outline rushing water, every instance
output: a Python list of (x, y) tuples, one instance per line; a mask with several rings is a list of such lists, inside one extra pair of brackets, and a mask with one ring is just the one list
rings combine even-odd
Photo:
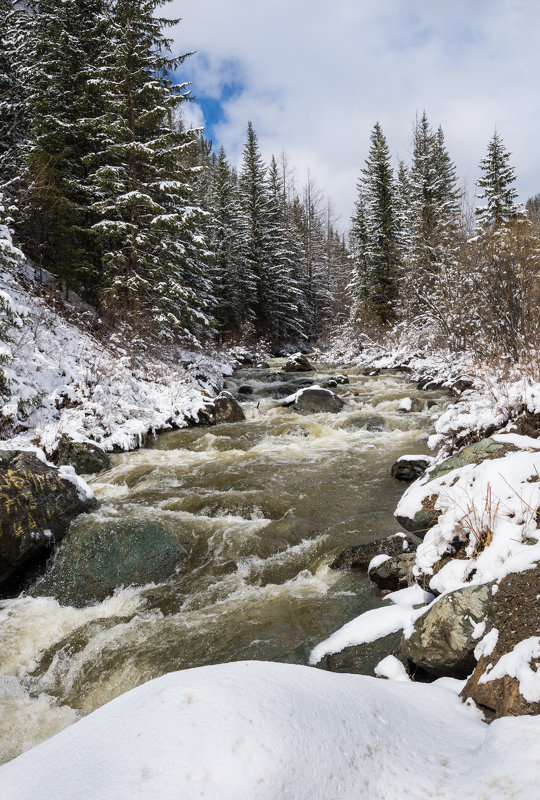
[[(357, 571), (341, 572), (330, 570), (327, 563), (346, 546), (394, 533), (398, 528), (392, 514), (403, 487), (389, 476), (391, 464), (404, 453), (426, 452), (425, 442), (434, 418), (448, 400), (438, 392), (417, 392), (404, 376), (389, 373), (365, 378), (354, 368), (343, 370), (320, 364), (316, 374), (277, 376), (283, 362), (275, 359), (268, 370), (243, 370), (228, 382), (231, 392), (248, 383), (255, 390), (244, 407), (248, 421), (209, 428), (199, 427), (161, 435), (145, 450), (114, 456), (112, 469), (89, 480), (101, 504), (95, 513), (78, 518), (76, 525), (97, 527), (114, 519), (145, 519), (176, 527), (194, 543), (193, 569), (162, 584), (121, 589), (105, 602), (84, 608), (61, 607), (53, 598), (22, 597), (0, 603), (0, 764), (130, 688), (172, 670), (239, 659), (261, 659), (306, 663), (311, 647), (354, 616), (381, 603), (365, 575)], [(272, 397), (288, 392), (279, 381), (324, 380), (335, 371), (347, 374), (351, 383), (334, 389), (347, 401), (341, 413), (300, 416), (290, 409), (272, 407)], [(426, 406), (422, 413), (398, 413), (400, 398), (419, 395)]]

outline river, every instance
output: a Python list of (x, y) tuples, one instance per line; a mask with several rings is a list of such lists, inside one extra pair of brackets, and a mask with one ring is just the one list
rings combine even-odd
[[(418, 392), (403, 374), (388, 372), (369, 378), (356, 369), (318, 363), (316, 373), (278, 375), (284, 360), (274, 359), (268, 369), (243, 369), (226, 382), (231, 392), (246, 384), (254, 391), (244, 404), (246, 422), (181, 430), (159, 435), (144, 449), (114, 456), (112, 469), (88, 479), (100, 503), (98, 510), (77, 520), (74, 525), (99, 527), (117, 519), (147, 520), (178, 528), (195, 546), (191, 570), (156, 586), (119, 588), (112, 598), (85, 608), (61, 607), (52, 597), (23, 597), (0, 602), (0, 764), (131, 688), (172, 670), (241, 659), (258, 659), (306, 663), (312, 646), (361, 612), (382, 603), (363, 572), (330, 570), (328, 563), (345, 547), (393, 533), (399, 529), (392, 514), (404, 486), (390, 477), (391, 464), (404, 453), (427, 453), (426, 440), (448, 399), (442, 392)], [(350, 382), (334, 389), (347, 402), (342, 412), (302, 416), (289, 409), (272, 407), (274, 398), (288, 392), (283, 383), (322, 382), (335, 373), (346, 374)], [(403, 397), (421, 397), (423, 411), (405, 414), (397, 410)]]

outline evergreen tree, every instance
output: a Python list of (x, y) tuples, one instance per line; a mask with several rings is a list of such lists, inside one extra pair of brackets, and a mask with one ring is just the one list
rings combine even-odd
[(254, 288), (248, 300), (247, 307), (258, 331), (262, 332), (268, 329), (267, 302), (271, 289), (271, 264), (269, 254), (270, 245), (269, 232), (270, 221), (269, 216), (269, 199), (266, 178), (266, 169), (261, 156), (257, 137), (251, 122), (248, 122), (247, 139), (244, 147), (242, 168), (240, 174), (240, 194), (242, 207), (246, 220), (246, 237), (245, 242), (251, 278), (250, 284)]
[(112, 6), (107, 45), (101, 57), (97, 83), (106, 104), (100, 127), (104, 141), (103, 149), (97, 156), (91, 180), (96, 199), (92, 209), (99, 218), (94, 225), (102, 249), (104, 288), (102, 302), (129, 321), (134, 312), (160, 335), (169, 338), (176, 332), (199, 335), (210, 323), (208, 313), (212, 304), (206, 254), (201, 233), (201, 212), (193, 197), (194, 176), (191, 167), (185, 167), (186, 153), (195, 143), (195, 133), (180, 131), (173, 124), (175, 109), (189, 97), (185, 84), (175, 84), (170, 76), (187, 56), (170, 57), (170, 42), (162, 31), (178, 21), (159, 17), (155, 13), (164, 4), (162, 0), (116, 0)]
[(478, 206), (476, 210), (478, 229), (482, 231), (497, 228), (515, 218), (519, 210), (516, 204), (517, 194), (514, 185), (516, 178), (514, 169), (509, 162), (511, 154), (505, 147), (499, 134), (496, 130), (488, 146), (486, 157), (479, 162), (482, 175), (477, 181), (477, 185), (481, 192), (477, 198), (486, 201), (485, 205)]
[(266, 302), (266, 315), (271, 321), (273, 337), (279, 340), (305, 336), (304, 322), (300, 310), (302, 306), (302, 293), (297, 280), (300, 254), (287, 223), (287, 209), (284, 200), (284, 188), (276, 160), (272, 157), (268, 177), (269, 189), (268, 222), (269, 229), (268, 233), (270, 262), (269, 288), (270, 292)]
[(398, 254), (398, 223), (395, 204), (395, 187), (388, 146), (380, 125), (376, 123), (372, 132), (370, 149), (358, 185), (358, 196), (352, 230), (354, 266), (351, 288), (356, 297), (360, 297), (383, 322), (392, 317), (396, 290), (395, 286)]
[(221, 330), (228, 332), (240, 331), (244, 324), (252, 319), (252, 312), (249, 306), (249, 299), (256, 293), (248, 259), (246, 241), (246, 222), (241, 209), (236, 176), (227, 161), (224, 148), (221, 147), (212, 171), (212, 176), (208, 207), (208, 241), (212, 256), (213, 281), (216, 303), (214, 314)]
[(80, 285), (95, 275), (96, 267), (88, 211), (87, 170), (85, 160), (96, 146), (96, 121), (101, 111), (101, 98), (93, 83), (98, 56), (106, 42), (105, 0), (41, 0), (27, 17), (25, 60), (20, 73), (25, 86), (24, 115), (26, 139), (21, 148), (22, 172), (20, 194), (23, 198), (17, 232), (28, 253), (39, 265), (43, 265), (61, 277), (67, 288)]

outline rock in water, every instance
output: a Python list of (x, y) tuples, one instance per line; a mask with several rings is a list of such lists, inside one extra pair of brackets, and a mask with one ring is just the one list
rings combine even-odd
[(337, 413), (345, 406), (344, 402), (336, 395), (332, 391), (318, 387), (309, 387), (297, 393), (293, 406), (294, 410), (301, 414), (320, 413)]
[(340, 553), (330, 564), (330, 568), (335, 569), (367, 569), (371, 561), (375, 556), (383, 554), (391, 557), (401, 555), (406, 552), (414, 552), (417, 547), (417, 542), (410, 538), (402, 534), (397, 534), (382, 539), (349, 547)]
[(88, 474), (96, 473), (110, 468), (110, 457), (101, 447), (91, 442), (75, 442), (64, 434), (58, 443), (57, 449), (54, 458), (55, 463), (59, 465), (70, 465), (74, 467), (77, 473)]
[(346, 430), (352, 430), (352, 431), (364, 429), (371, 432), (380, 432), (388, 430), (388, 423), (382, 416), (374, 414), (355, 414), (347, 419), (343, 424), (343, 428)]
[(215, 420), (217, 424), (222, 423), (229, 423), (243, 421), (245, 420), (245, 415), (240, 405), (230, 392), (222, 391), (215, 399), (213, 403), (215, 410)]
[(390, 557), (368, 571), (369, 578), (376, 584), (379, 589), (384, 590), (396, 591), (413, 585), (415, 581), (412, 571), (416, 557), (415, 553), (404, 552), (404, 553)]
[(63, 543), (57, 558), (49, 572), (33, 586), (29, 593), (33, 596), (53, 596), (62, 604), (82, 607), (110, 596), (118, 586), (141, 585), (153, 582), (162, 582), (179, 570), (185, 569), (192, 550), (191, 542), (187, 538), (156, 523), (134, 520), (118, 520), (75, 527)]
[(416, 665), (437, 677), (448, 676), (462, 679), (471, 673), (475, 665), (474, 651), (479, 639), (474, 638), (476, 625), (485, 619), (492, 597), (492, 583), (462, 588), (444, 595), (430, 606), (428, 611), (419, 618), (414, 625), (414, 630), (409, 638), (403, 637), (401, 644), (401, 653)]
[(283, 368), (282, 372), (301, 372), (314, 371), (314, 368), (309, 361), (306, 356), (300, 353), (296, 353), (289, 358)]
[(35, 454), (24, 451), (0, 451), (0, 588), (10, 585), (14, 588), (20, 588), (30, 565), (47, 558), (55, 542), (60, 541), (67, 533), (71, 520), (79, 514), (95, 507), (96, 503), (91, 494), (87, 494), (75, 483), (65, 478), (58, 470), (43, 463)]
[(412, 482), (422, 476), (428, 467), (434, 463), (434, 458), (429, 456), (415, 455), (408, 455), (400, 458), (395, 462), (391, 469), (391, 476), (398, 480), (406, 482)]

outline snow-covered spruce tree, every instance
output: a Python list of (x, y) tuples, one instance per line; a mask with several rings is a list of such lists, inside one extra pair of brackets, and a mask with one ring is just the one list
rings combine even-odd
[(27, 16), (24, 60), (19, 74), (25, 88), (24, 107), (25, 140), (21, 146), (20, 216), (17, 222), (17, 232), (26, 252), (38, 265), (42, 265), (61, 278), (67, 288), (94, 284), (96, 273), (96, 262), (90, 229), (88, 179), (86, 160), (99, 146), (99, 131), (96, 122), (102, 112), (102, 98), (93, 83), (98, 57), (106, 42), (106, 0), (40, 0)]
[(187, 150), (194, 145), (195, 132), (177, 130), (173, 123), (175, 109), (190, 96), (186, 83), (176, 83), (171, 77), (187, 56), (171, 56), (170, 41), (164, 34), (164, 28), (178, 21), (156, 16), (156, 12), (164, 4), (163, 0), (111, 0), (107, 45), (101, 57), (96, 82), (105, 101), (105, 111), (100, 124), (104, 145), (97, 157), (91, 180), (96, 197), (92, 210), (100, 219), (93, 225), (102, 249), (103, 273), (102, 306), (131, 324), (136, 319), (141, 326), (165, 338), (180, 334), (197, 339), (210, 324), (208, 313), (212, 303), (206, 252), (200, 229), (202, 212), (194, 201), (193, 192), (194, 176), (191, 168), (185, 165)]
[(11, 0), (0, 0), (0, 186), (9, 192), (10, 197), (14, 199), (16, 179), (20, 171), (20, 146), (23, 135), (22, 118), (24, 106), (24, 84), (21, 78), (21, 73), (28, 43), (28, 26), (31, 21), (30, 12), (21, 6), (15, 6)]
[(520, 211), (516, 203), (517, 193), (514, 186), (516, 178), (514, 169), (510, 163), (511, 153), (506, 149), (499, 133), (495, 130), (493, 137), (488, 145), (486, 157), (479, 162), (482, 175), (477, 182), (477, 187), (481, 190), (478, 196), (478, 200), (486, 200), (485, 204), (476, 207), (477, 225), (478, 231), (485, 231), (497, 228), (515, 218)]
[(216, 302), (214, 313), (220, 331), (226, 334), (238, 334), (246, 322), (250, 322), (253, 315), (248, 302), (254, 295), (256, 290), (247, 254), (246, 220), (241, 209), (236, 176), (227, 161), (225, 151), (222, 146), (212, 169), (212, 177), (208, 203), (208, 242), (211, 253), (212, 277)]
[(298, 276), (301, 270), (302, 256), (294, 236), (288, 224), (287, 208), (284, 199), (284, 189), (280, 172), (275, 158), (272, 157), (268, 174), (269, 196), (269, 238), (270, 260), (270, 295), (267, 299), (267, 314), (271, 321), (273, 338), (277, 340), (288, 340), (306, 337), (305, 324), (301, 311), (303, 304), (302, 290), (299, 285)]
[(395, 204), (395, 187), (388, 146), (380, 124), (376, 123), (371, 134), (370, 149), (358, 185), (358, 194), (355, 213), (352, 222), (353, 265), (353, 277), (351, 283), (351, 291), (356, 301), (365, 305), (380, 321), (385, 322), (393, 317), (398, 263), (398, 222)]
[(243, 159), (239, 180), (241, 205), (246, 219), (245, 242), (250, 274), (250, 284), (254, 287), (246, 305), (249, 314), (253, 319), (257, 332), (262, 333), (267, 331), (271, 322), (268, 316), (268, 299), (272, 292), (271, 279), (269, 198), (266, 175), (266, 168), (261, 157), (257, 136), (250, 120), (248, 124), (247, 137), (243, 153)]
[(459, 193), (456, 183), (455, 167), (448, 154), (441, 127), (433, 134), (425, 112), (415, 126), (413, 141), (413, 159), (409, 174), (409, 209), (406, 215), (406, 228), (402, 229), (400, 238), (402, 249), (401, 301), (404, 312), (409, 321), (415, 319), (417, 325), (437, 318), (440, 323), (445, 319), (437, 299), (442, 279), (441, 274), (455, 257), (459, 224)]

